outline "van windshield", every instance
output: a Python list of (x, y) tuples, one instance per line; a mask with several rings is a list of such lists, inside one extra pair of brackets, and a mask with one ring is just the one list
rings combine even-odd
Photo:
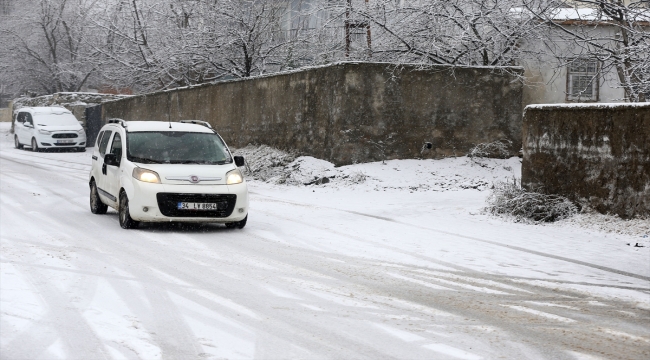
[(38, 114), (38, 113), (34, 115), (34, 121), (37, 125), (44, 126), (62, 126), (79, 125), (78, 121), (74, 115), (68, 113), (58, 114)]
[(162, 131), (160, 132), (135, 132), (127, 134), (127, 156), (130, 161), (144, 163), (192, 164), (222, 164), (231, 163), (232, 159), (223, 142), (217, 134), (211, 133), (178, 132), (170, 131)]

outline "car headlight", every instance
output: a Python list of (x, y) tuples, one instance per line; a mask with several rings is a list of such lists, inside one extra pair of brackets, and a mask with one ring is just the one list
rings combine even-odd
[(81, 129), (76, 131), (78, 132), (76, 133), (80, 134), (84, 134), (84, 129)]
[(231, 171), (226, 174), (226, 183), (229, 185), (242, 183), (243, 181), (243, 176), (239, 169), (236, 169)]
[(51, 132), (43, 129), (40, 129), (37, 131), (41, 134), (47, 135), (51, 135)]
[(150, 170), (145, 169), (136, 167), (133, 171), (132, 176), (136, 179), (143, 182), (154, 183), (161, 183), (159, 175), (155, 172)]

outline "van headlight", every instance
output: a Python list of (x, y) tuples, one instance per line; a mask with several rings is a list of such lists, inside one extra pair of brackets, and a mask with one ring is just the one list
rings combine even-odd
[(161, 183), (159, 175), (155, 172), (150, 170), (145, 169), (136, 167), (133, 171), (132, 176), (136, 179), (143, 182), (154, 183)]
[(51, 132), (44, 129), (40, 129), (37, 131), (41, 134), (46, 135), (51, 135)]
[(238, 184), (243, 182), (243, 176), (239, 169), (236, 169), (231, 171), (226, 174), (226, 181), (227, 185), (229, 185)]
[(84, 134), (84, 129), (81, 129), (76, 131), (78, 132), (76, 133), (80, 134)]

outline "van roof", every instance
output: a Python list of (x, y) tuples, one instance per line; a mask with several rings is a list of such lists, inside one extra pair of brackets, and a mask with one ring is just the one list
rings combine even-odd
[[(162, 121), (126, 121), (125, 124), (128, 132), (164, 131), (198, 132), (203, 133), (213, 133), (213, 130), (202, 125), (189, 123), (171, 122), (171, 129), (170, 126), (170, 122)], [(112, 125), (121, 126), (118, 124), (114, 124)]]

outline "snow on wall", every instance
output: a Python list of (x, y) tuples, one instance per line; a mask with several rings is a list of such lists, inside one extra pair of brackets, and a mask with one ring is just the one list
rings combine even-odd
[(527, 188), (565, 196), (592, 207), (602, 213), (613, 213), (625, 218), (650, 215), (650, 103), (634, 104), (598, 104), (538, 105), (526, 107), (523, 128), (523, 145), (522, 184)]

